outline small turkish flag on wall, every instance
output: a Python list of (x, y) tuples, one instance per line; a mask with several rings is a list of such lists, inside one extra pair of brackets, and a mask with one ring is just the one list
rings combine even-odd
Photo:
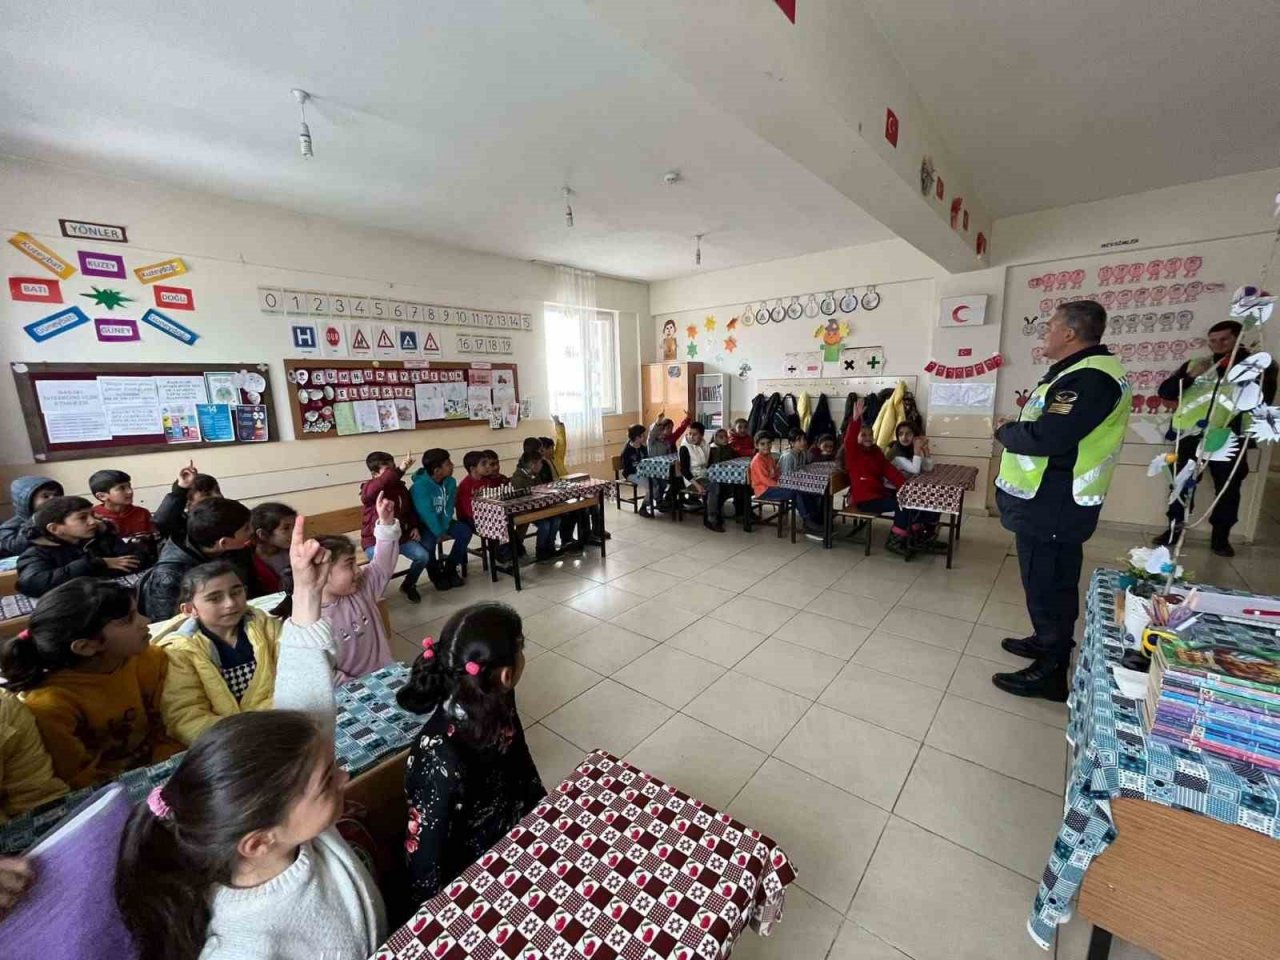
[(895, 112), (891, 109), (886, 109), (885, 132), (885, 138), (892, 146), (896, 148), (898, 144), (899, 134), (899, 122)]
[(775, 3), (794, 25), (796, 18), (796, 0), (775, 0)]

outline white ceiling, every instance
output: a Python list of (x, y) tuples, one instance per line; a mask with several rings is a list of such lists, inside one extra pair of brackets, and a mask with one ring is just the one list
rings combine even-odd
[[(313, 0), (309, 3), (233, 0), (202, 4), (133, 0), (126, 9), (92, 0), (68, 0), (57, 4), (10, 4), (0, 44), (0, 149), (3, 153), (164, 182), (414, 234), (456, 246), (575, 265), (623, 276), (654, 280), (693, 272), (694, 233), (705, 233), (703, 270), (888, 239), (891, 233), (834, 189), (703, 101), (688, 85), (593, 20), (586, 5), (566, 0)], [(307, 114), (316, 147), (314, 161), (298, 157), (295, 85), (318, 98)], [(575, 229), (565, 229), (561, 188), (567, 179), (574, 189)], [(660, 178), (668, 168), (680, 168), (686, 182), (667, 188)]]
[(966, 164), (978, 193), (997, 217), (1276, 166), (1280, 160), (1280, 1), (1268, 0), (863, 0), (938, 126), (950, 150)]

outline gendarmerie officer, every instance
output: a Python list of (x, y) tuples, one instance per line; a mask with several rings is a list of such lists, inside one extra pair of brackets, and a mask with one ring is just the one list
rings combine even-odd
[(1123, 366), (1100, 341), (1106, 326), (1107, 313), (1097, 301), (1078, 301), (1058, 307), (1049, 322), (1042, 354), (1054, 362), (1021, 409), (1019, 420), (1000, 423), (994, 436), (1004, 445), (996, 496), (1003, 526), (1014, 533), (1027, 607), (1034, 631), (1029, 637), (1004, 639), (1003, 649), (1035, 661), (1022, 671), (993, 675), (994, 685), (1016, 695), (1064, 701), (1067, 695), (1067, 672), (1079, 606), (1078, 595), (1084, 544), (1094, 532), (1125, 432), (1131, 408), (1130, 391)]

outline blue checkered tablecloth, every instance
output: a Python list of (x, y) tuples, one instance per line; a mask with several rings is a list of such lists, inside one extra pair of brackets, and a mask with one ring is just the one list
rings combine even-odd
[[(1200, 814), (1280, 840), (1280, 777), (1247, 765), (1148, 740), (1143, 728), (1139, 703), (1120, 695), (1109, 666), (1120, 661), (1125, 648), (1123, 625), (1117, 621), (1115, 597), (1121, 586), (1118, 570), (1095, 569), (1087, 598), (1086, 627), (1068, 702), (1071, 712), (1066, 735), (1072, 750), (1072, 765), (1064, 807), (1064, 815), (1028, 920), (1028, 932), (1041, 947), (1050, 948), (1056, 926), (1071, 919), (1072, 905), (1089, 865), (1116, 837), (1110, 801), (1118, 797), (1139, 799)], [(1204, 617), (1209, 623), (1203, 628), (1230, 634), (1253, 629)]]
[(733, 459), (719, 462), (709, 466), (707, 476), (710, 481), (721, 483), (739, 485), (747, 485), (749, 481), (749, 468), (752, 457), (740, 457)]
[(664, 480), (670, 478), (673, 467), (678, 461), (678, 455), (672, 454), (645, 458), (637, 464), (637, 474), (643, 478)]
[[(407, 747), (415, 734), (421, 729), (425, 718), (399, 709), (394, 695), (408, 679), (409, 667), (395, 663), (350, 681), (335, 691), (338, 711), (336, 723), (335, 748), (339, 764), (353, 777), (370, 769), (389, 756)], [(89, 787), (74, 792), (45, 804), (0, 826), (0, 855), (19, 854), (28, 849), (65, 816), (100, 787)], [(127, 771), (116, 781), (125, 787), (131, 802), (142, 801), (152, 788), (165, 782), (181, 760), (181, 753), (159, 764)]]

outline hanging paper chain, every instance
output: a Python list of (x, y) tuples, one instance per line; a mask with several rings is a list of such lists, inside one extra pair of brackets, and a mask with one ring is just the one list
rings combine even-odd
[(931, 359), (924, 367), (925, 372), (931, 373), (936, 379), (966, 379), (982, 375), (994, 371), (1003, 365), (1003, 358), (1001, 354), (997, 353), (985, 359), (968, 364), (957, 366), (945, 365)]

